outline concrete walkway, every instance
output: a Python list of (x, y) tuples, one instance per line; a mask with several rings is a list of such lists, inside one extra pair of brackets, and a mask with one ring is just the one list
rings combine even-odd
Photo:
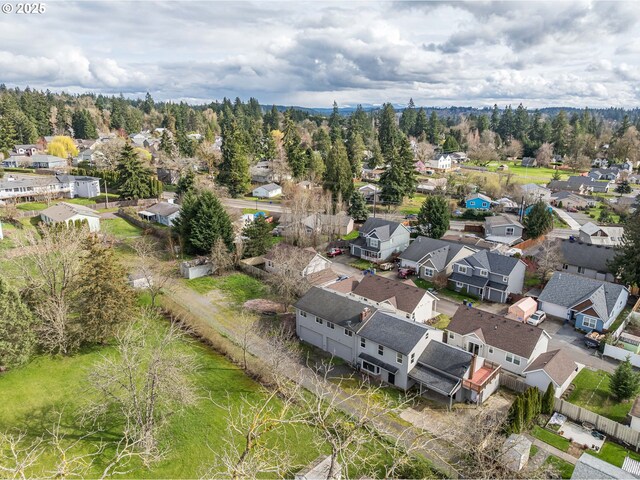
[(576, 231), (580, 229), (581, 225), (566, 212), (563, 210), (559, 209), (555, 207), (551, 207), (554, 212), (568, 225), (571, 229)]
[(528, 434), (524, 434), (534, 445), (540, 449), (544, 450), (550, 454), (551, 454), (574, 465), (577, 463), (577, 458), (550, 445)]

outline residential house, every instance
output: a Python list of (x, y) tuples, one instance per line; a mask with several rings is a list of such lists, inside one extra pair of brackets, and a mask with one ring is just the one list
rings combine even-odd
[(592, 480), (596, 479), (601, 480), (609, 479), (624, 480), (636, 480), (638, 477), (606, 461), (584, 452), (580, 457), (575, 465), (573, 472), (571, 476), (571, 480)]
[(302, 271), (297, 273), (302, 277), (306, 277), (314, 273), (330, 268), (332, 262), (320, 255), (311, 248), (303, 249), (282, 243), (277, 244), (263, 257), (265, 261), (265, 270), (270, 273), (280, 270), (279, 259), (294, 255), (300, 255), (304, 258), (301, 264), (304, 264)]
[(564, 190), (573, 192), (582, 195), (590, 192), (599, 193), (607, 193), (611, 187), (612, 181), (598, 181), (591, 177), (587, 176), (571, 176), (566, 180), (553, 180), (548, 184), (548, 188), (553, 191), (559, 191)]
[(254, 197), (263, 198), (273, 198), (282, 195), (282, 188), (278, 185), (274, 183), (270, 183), (265, 185), (262, 185), (254, 189), (252, 193)]
[(564, 392), (581, 369), (581, 366), (571, 359), (568, 353), (561, 349), (541, 353), (539, 356), (524, 369), (525, 381), (528, 385), (537, 387), (541, 392), (545, 392), (550, 384), (553, 384), (555, 391), (555, 397), (559, 398)]
[(542, 328), (536, 327), (488, 312), (468, 307), (462, 307), (457, 310), (446, 329), (445, 339), (446, 343), (456, 346), (499, 365), (506, 371), (523, 376), (525, 369), (531, 365), (538, 356), (546, 352), (550, 337)]
[(520, 205), (513, 200), (507, 197), (503, 197), (493, 202), (498, 205), (501, 209), (501, 210), (505, 212), (516, 213), (520, 210)]
[(446, 190), (447, 182), (447, 178), (430, 178), (420, 182), (416, 187), (416, 191), (420, 193), (433, 193), (437, 189)]
[(70, 204), (65, 202), (61, 202), (50, 207), (44, 210), (40, 213), (40, 217), (43, 222), (47, 224), (51, 224), (64, 223), (68, 225), (78, 221), (82, 222), (86, 221), (91, 232), (96, 232), (100, 230), (100, 214), (96, 211), (82, 205)]
[(102, 152), (96, 151), (92, 149), (87, 148), (87, 149), (81, 151), (77, 156), (73, 158), (73, 165), (77, 166), (81, 163), (85, 162), (91, 166), (94, 166), (99, 159), (103, 157)]
[(33, 144), (25, 144), (23, 145), (15, 145), (13, 149), (13, 152), (18, 155), (30, 156), (34, 155), (38, 152), (38, 148), (37, 145)]
[(277, 163), (269, 160), (264, 160), (250, 167), (250, 171), (251, 181), (255, 183), (264, 183), (281, 182), (285, 180), (289, 180), (292, 178), (290, 174), (286, 173), (282, 168), (278, 168)]
[(563, 319), (567, 319), (578, 329), (589, 332), (595, 330), (599, 332), (609, 328), (627, 304), (629, 293), (625, 286), (563, 272), (555, 272), (541, 293), (538, 298), (540, 309), (553, 316)]
[(467, 209), (471, 209), (488, 211), (491, 207), (492, 200), (488, 196), (478, 193), (476, 193), (469, 196), (465, 199), (465, 205)]
[(525, 199), (525, 204), (530, 204), (535, 203), (541, 200), (547, 203), (549, 203), (551, 199), (551, 190), (542, 186), (533, 183), (529, 183), (521, 186), (520, 188)]
[(350, 255), (375, 262), (382, 262), (388, 259), (394, 254), (404, 251), (408, 246), (410, 242), (410, 233), (406, 226), (399, 223), (378, 218), (368, 218), (359, 231), (359, 236), (350, 242)]
[(461, 244), (422, 236), (418, 236), (399, 256), (401, 268), (408, 268), (414, 270), (420, 278), (431, 282), (435, 281), (438, 277), (445, 278), (451, 274), (453, 270), (453, 264), (458, 261), (477, 253), (478, 249)]
[(370, 304), (380, 310), (387, 311), (424, 324), (430, 319), (437, 315), (437, 297), (426, 290), (394, 279), (371, 274), (365, 276), (359, 281), (349, 279), (337, 282), (328, 287), (334, 291), (343, 292), (359, 301)]
[(616, 181), (620, 176), (620, 169), (616, 167), (610, 168), (601, 168), (593, 169), (588, 172), (588, 176), (598, 181), (603, 180)]
[(622, 239), (624, 232), (624, 227), (610, 226), (602, 226), (589, 222), (581, 226), (578, 237), (581, 242), (594, 245), (613, 246), (619, 245), (622, 243)]
[(377, 169), (379, 168), (374, 169), (366, 168), (366, 167), (362, 169), (361, 173), (361, 177), (363, 180), (374, 181), (379, 181), (381, 177), (381, 176), (384, 172), (384, 169)]
[(534, 157), (523, 157), (521, 164), (522, 167), (537, 167), (538, 163), (536, 158)]
[(581, 275), (590, 278), (612, 282), (616, 279), (614, 273), (610, 271), (609, 264), (615, 256), (614, 247), (597, 245), (573, 241), (566, 239), (560, 239), (560, 246), (561, 257), (560, 262), (562, 271), (569, 273)]
[(596, 201), (579, 195), (571, 192), (565, 191), (558, 191), (551, 194), (551, 204), (557, 206), (561, 204), (563, 208), (568, 209), (566, 208), (585, 209), (596, 205)]
[(0, 181), (0, 201), (12, 200), (13, 201), (29, 201), (48, 200), (65, 197), (70, 198), (80, 197), (85, 198), (92, 198), (100, 195), (100, 186), (99, 179), (94, 177), (73, 176), (69, 175), (45, 176), (20, 176), (8, 175)]
[(380, 198), (380, 194), (381, 190), (378, 186), (371, 184), (367, 184), (357, 189), (364, 197), (367, 203), (374, 203), (374, 201), (379, 204)]
[(156, 170), (157, 179), (166, 184), (176, 185), (181, 177), (181, 173), (179, 169), (174, 169), (166, 167), (157, 167)]
[(640, 184), (640, 173), (632, 173), (627, 176), (627, 180), (629, 183), (636, 184)]
[(425, 164), (425, 163), (419, 160), (415, 162), (414, 163), (414, 167), (416, 171), (417, 172), (422, 175), (426, 174), (429, 170), (429, 169)]
[(143, 132), (140, 132), (135, 134), (131, 134), (129, 137), (131, 141), (135, 146), (140, 147), (144, 147), (144, 143), (147, 139), (149, 135), (147, 131), (147, 133)]
[(77, 197), (84, 198), (93, 198), (97, 197), (101, 194), (100, 179), (96, 177), (84, 176), (62, 175), (58, 175), (57, 178), (63, 182), (68, 182), (71, 186), (71, 197), (73, 198)]
[(468, 157), (466, 153), (462, 152), (454, 152), (449, 154), (451, 157), (453, 162), (456, 163), (463, 163), (468, 160)]
[(592, 167), (597, 168), (607, 168), (609, 164), (609, 161), (605, 158), (600, 158), (598, 157), (592, 161)]
[(511, 293), (520, 294), (523, 289), (526, 264), (520, 259), (482, 250), (481, 250), (473, 255), (460, 260), (453, 265), (453, 272), (449, 278), (449, 286), (456, 291), (464, 291), (482, 300), (505, 303)]
[(453, 160), (450, 154), (437, 154), (434, 158), (427, 161), (426, 165), (427, 167), (439, 172), (447, 172), (451, 170)]
[(67, 166), (67, 160), (65, 159), (50, 155), (41, 154), (31, 155), (31, 167), (38, 169), (56, 169), (63, 168)]
[(353, 231), (354, 227), (354, 220), (349, 216), (345, 214), (322, 214), (318, 213), (309, 215), (301, 214), (294, 215), (289, 213), (283, 213), (280, 217), (278, 229), (281, 233), (289, 230), (296, 231), (300, 231), (304, 230), (308, 235), (320, 234), (334, 237), (347, 235)]
[(154, 222), (170, 227), (174, 225), (175, 220), (180, 216), (181, 206), (170, 202), (159, 202), (138, 212), (138, 215), (147, 221)]
[(485, 230), (485, 238), (490, 241), (501, 243), (508, 245), (513, 245), (521, 241), (524, 229), (524, 227), (514, 216), (503, 214), (501, 214), (485, 218), (484, 226)]

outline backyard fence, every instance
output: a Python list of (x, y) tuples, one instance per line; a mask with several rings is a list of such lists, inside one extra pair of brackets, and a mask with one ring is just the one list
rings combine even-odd
[(564, 400), (556, 398), (554, 406), (555, 411), (559, 412), (571, 420), (578, 423), (587, 422), (595, 426), (595, 429), (618, 441), (631, 446), (638, 451), (640, 444), (640, 432), (634, 430), (627, 426), (609, 419)]
[(256, 265), (264, 265), (264, 261), (263, 257), (259, 256), (260, 257), (254, 257), (241, 260), (238, 265), (239, 269), (245, 273), (259, 279), (266, 279), (268, 276), (268, 272), (257, 267)]
[(503, 372), (502, 372), (500, 376), (499, 382), (500, 386), (504, 387), (510, 390), (520, 393), (525, 391), (529, 386), (524, 381)]
[(539, 237), (534, 239), (529, 239), (519, 243), (513, 246), (513, 248), (516, 248), (524, 251), (532, 247), (541, 243), (547, 238), (543, 235)]
[(116, 215), (124, 219), (130, 223), (144, 230), (150, 232), (154, 236), (162, 240), (168, 240), (175, 236), (173, 230), (170, 228), (164, 228), (156, 226), (145, 220), (136, 217), (131, 215), (120, 208)]

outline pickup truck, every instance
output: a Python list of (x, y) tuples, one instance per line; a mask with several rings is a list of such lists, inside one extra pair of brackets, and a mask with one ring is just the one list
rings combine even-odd
[(594, 331), (591, 332), (586, 334), (584, 338), (585, 345), (589, 348), (599, 348), (601, 343), (605, 339), (605, 335)]

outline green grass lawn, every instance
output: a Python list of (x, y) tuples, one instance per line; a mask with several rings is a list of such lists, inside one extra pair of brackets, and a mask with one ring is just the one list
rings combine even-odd
[[(599, 221), (601, 212), (604, 207), (605, 207), (603, 203), (599, 203), (594, 207), (585, 212), (596, 222)], [(611, 210), (611, 224), (618, 224), (620, 221), (620, 217)]]
[(575, 466), (568, 462), (553, 455), (549, 455), (545, 461), (545, 465), (552, 465), (556, 469), (563, 479), (570, 479), (573, 473)]
[[(542, 167), (524, 167), (520, 165), (520, 161), (514, 162), (513, 161), (501, 162), (496, 161), (489, 163), (488, 168), (489, 172), (494, 172), (500, 175), (506, 175), (510, 173), (514, 174), (511, 182), (524, 184), (529, 183), (546, 183), (551, 180), (555, 172), (554, 168)], [(564, 170), (560, 170), (561, 174), (560, 176), (563, 181), (574, 173)], [(506, 171), (497, 171), (498, 166), (503, 164), (508, 165), (509, 169)]]
[(571, 393), (568, 398), (569, 402), (587, 409), (615, 421), (620, 422), (624, 421), (631, 407), (630, 401), (620, 402), (614, 398), (609, 389), (609, 382), (610, 374), (603, 371), (593, 371), (585, 367), (576, 377), (572, 382), (576, 387)]
[(432, 326), (434, 327), (442, 330), (447, 328), (452, 318), (444, 314), (440, 314), (436, 319), (437, 321)]
[(562, 451), (567, 452), (569, 448), (570, 444), (569, 440), (563, 437), (558, 434), (551, 432), (545, 429), (538, 426), (534, 426), (531, 432), (532, 436), (533, 436), (546, 443)]
[(435, 288), (435, 285), (431, 282), (429, 282), (421, 278), (415, 278), (414, 280), (413, 278), (413, 283), (420, 288), (426, 289), (431, 288)]
[(116, 238), (123, 239), (135, 237), (140, 237), (142, 230), (139, 228), (131, 224), (122, 218), (115, 218), (113, 219), (107, 219), (101, 220), (101, 232), (115, 236)]
[(185, 281), (188, 286), (200, 294), (204, 294), (214, 289), (220, 290), (227, 294), (236, 304), (240, 305), (249, 300), (259, 298), (266, 298), (270, 296), (269, 290), (261, 281), (242, 273), (233, 273), (220, 277), (207, 276)]
[(443, 288), (445, 289), (438, 290), (437, 294), (446, 297), (451, 300), (461, 303), (464, 301), (471, 302), (474, 304), (482, 303), (473, 296), (452, 290), (448, 288)]
[(422, 194), (416, 193), (413, 198), (406, 198), (400, 208), (400, 212), (405, 215), (412, 214), (418, 214), (422, 205), (426, 199), (426, 195)]
[(539, 449), (536, 445), (532, 445), (530, 449), (530, 458), (532, 458), (536, 455), (539, 450)]
[(359, 231), (354, 229), (353, 231), (346, 235), (344, 235), (340, 238), (343, 240), (353, 240), (357, 238), (358, 238), (359, 232)]
[(369, 261), (361, 259), (357, 259), (350, 263), (349, 265), (360, 270), (364, 270), (372, 268), (376, 265), (375, 264)]
[(242, 214), (254, 214), (259, 212), (263, 212), (266, 216), (269, 216), (271, 214), (267, 211), (263, 210), (259, 210), (247, 208), (243, 208), (242, 210)]
[(553, 219), (553, 228), (565, 228), (568, 226), (566, 222), (559, 217), (555, 212), (552, 213)]
[(625, 458), (628, 456), (635, 460), (640, 461), (640, 454), (636, 453), (610, 441), (606, 441), (600, 452), (596, 453), (592, 452), (589, 453), (601, 459), (618, 467), (622, 467)]
[(40, 211), (45, 209), (49, 207), (48, 206), (46, 202), (23, 202), (25, 203), (20, 203), (16, 205), (16, 208), (20, 210), (29, 211)]

